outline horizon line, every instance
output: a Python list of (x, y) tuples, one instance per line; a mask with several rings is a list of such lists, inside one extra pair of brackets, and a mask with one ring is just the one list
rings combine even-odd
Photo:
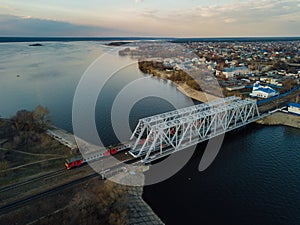
[(288, 36), (283, 35), (273, 36), (196, 36), (184, 37), (164, 36), (15, 36), (11, 35), (1, 36), (0, 34), (0, 38), (142, 38), (144, 39), (149, 38), (153, 38), (160, 39), (158, 38), (165, 39), (183, 39), (202, 38), (300, 38), (300, 35), (294, 36), (292, 35)]

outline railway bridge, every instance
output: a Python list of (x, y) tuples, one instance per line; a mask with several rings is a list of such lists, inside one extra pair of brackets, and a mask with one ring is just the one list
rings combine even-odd
[(234, 96), (206, 103), (188, 107), (141, 119), (139, 121), (131, 137), (132, 145), (129, 153), (136, 158), (141, 157), (143, 162), (146, 163), (156, 160), (204, 141), (246, 125), (269, 115), (269, 113), (262, 115), (260, 113), (256, 101), (248, 99), (243, 99)]

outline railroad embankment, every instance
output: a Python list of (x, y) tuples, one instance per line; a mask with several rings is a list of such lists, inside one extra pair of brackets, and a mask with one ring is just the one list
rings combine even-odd
[(127, 171), (123, 173), (118, 174), (111, 179), (116, 182), (126, 184), (131, 184), (127, 191), (128, 192), (127, 209), (129, 224), (132, 225), (144, 224), (155, 225), (164, 225), (164, 224), (147, 203), (142, 199), (143, 191), (143, 186), (145, 182), (145, 178), (143, 172), (147, 171), (150, 168), (147, 166), (134, 167), (130, 169), (132, 171)]
[(296, 128), (300, 128), (300, 116), (283, 112), (277, 112), (261, 120), (257, 121), (258, 124), (269, 125), (283, 125), (292, 127)]

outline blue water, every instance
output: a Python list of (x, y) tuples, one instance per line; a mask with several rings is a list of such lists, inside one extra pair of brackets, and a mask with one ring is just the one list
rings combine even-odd
[[(275, 224), (300, 224), (300, 130), (281, 126), (272, 127), (257, 125), (251, 125), (227, 134), (221, 150), (213, 164), (203, 173), (198, 172), (198, 166), (205, 147), (205, 143), (198, 145), (196, 153), (186, 166), (177, 174), (166, 181), (156, 185), (145, 187), (144, 198), (163, 220), (167, 224)], [(12, 116), (17, 110), (24, 109), (32, 110), (38, 104), (48, 107), (54, 124), (72, 132), (72, 103), (75, 91), (82, 75), (89, 65), (101, 55), (111, 49), (100, 42), (84, 41), (63, 42), (45, 41), (42, 47), (28, 47), (29, 42), (9, 43), (0, 43), (0, 116), (5, 117)], [(111, 127), (110, 112), (113, 100), (120, 90), (128, 83), (145, 75), (139, 72), (136, 63), (119, 71), (107, 84), (98, 99), (96, 107), (96, 122), (99, 134), (104, 143), (110, 144), (118, 141)], [(129, 121), (132, 130), (139, 118), (173, 109), (172, 105), (163, 99), (154, 97), (148, 97), (137, 103), (131, 111)], [(138, 94), (142, 94), (144, 88), (150, 86), (154, 91), (174, 100), (183, 107), (188, 104), (187, 98), (177, 91), (172, 83), (153, 78), (136, 90)], [(124, 60), (122, 57), (115, 60)]]
[(205, 144), (199, 145), (194, 156), (186, 166), (177, 174), (165, 182), (145, 188), (143, 197), (153, 208), (166, 224), (238, 224), (283, 224), (300, 224), (300, 169), (299, 165), (300, 159), (300, 130), (281, 126), (271, 127), (252, 125), (241, 130), (228, 133), (217, 158), (207, 170), (201, 173), (197, 170)]
[(107, 41), (105, 42), (114, 41), (124, 41), (143, 40), (150, 40), (148, 39), (155, 40), (170, 40), (170, 38), (166, 38), (142, 37), (0, 37), (0, 42), (64, 42), (83, 41), (85, 42), (90, 41), (96, 41), (100, 42)]
[(82, 75), (86, 69), (93, 61), (107, 50), (102, 44), (94, 42), (47, 42), (41, 47), (33, 47), (27, 46), (31, 43), (22, 42), (24, 43), (1, 43), (0, 46), (0, 89), (1, 93), (0, 100), (0, 115), (3, 117), (10, 117), (18, 110), (22, 109), (33, 110), (38, 103), (49, 108), (54, 124), (60, 125), (65, 129), (71, 131), (72, 127), (71, 120), (71, 113), (73, 97), (78, 83)]

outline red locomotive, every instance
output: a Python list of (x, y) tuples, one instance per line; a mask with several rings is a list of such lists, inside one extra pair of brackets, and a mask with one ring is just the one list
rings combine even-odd
[(76, 156), (65, 160), (65, 165), (68, 170), (69, 170), (74, 167), (78, 167), (82, 165), (84, 160), (82, 156)]

